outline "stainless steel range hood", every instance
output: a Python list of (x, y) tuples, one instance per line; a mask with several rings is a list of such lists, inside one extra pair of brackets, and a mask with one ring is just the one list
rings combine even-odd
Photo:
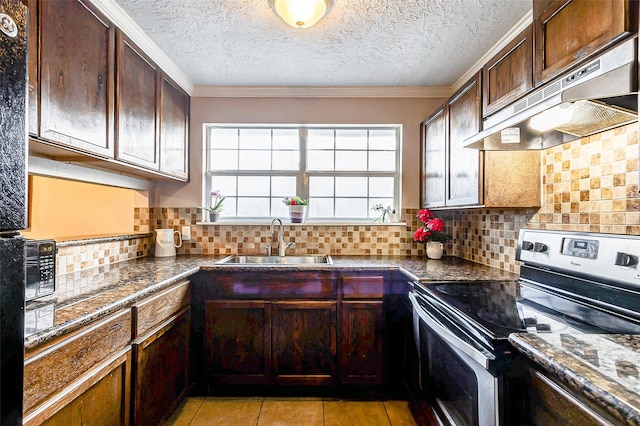
[[(581, 67), (546, 84), (517, 102), (508, 106), (487, 118), (483, 123), (483, 131), (464, 141), (464, 147), (485, 150), (537, 150), (551, 147), (636, 121), (638, 106), (637, 96), (638, 86), (636, 38), (632, 38), (618, 45)], [(547, 130), (537, 130), (532, 127), (532, 119), (539, 122), (545, 115), (553, 121), (565, 116), (564, 122), (542, 126), (538, 123), (537, 128), (552, 127)]]

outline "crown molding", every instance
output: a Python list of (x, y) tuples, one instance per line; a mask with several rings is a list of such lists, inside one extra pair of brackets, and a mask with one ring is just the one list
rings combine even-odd
[(133, 20), (114, 0), (89, 0), (98, 10), (106, 16), (109, 20), (132, 40), (174, 81), (184, 90), (191, 95), (194, 88), (192, 81), (185, 74), (150, 38)]
[(266, 97), (279, 98), (448, 98), (453, 92), (452, 87), (402, 86), (361, 86), (339, 87), (311, 87), (259, 86), (195, 86), (191, 96), (198, 97), (231, 98), (262, 98)]
[(452, 85), (454, 93), (459, 89), (470, 79), (493, 57), (499, 52), (515, 37), (533, 23), (533, 11), (531, 10), (519, 20), (510, 30), (464, 74)]

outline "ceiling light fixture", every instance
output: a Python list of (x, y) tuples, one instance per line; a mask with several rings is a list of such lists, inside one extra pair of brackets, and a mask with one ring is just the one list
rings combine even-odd
[(308, 28), (315, 24), (327, 14), (333, 5), (334, 0), (269, 0), (270, 5), (276, 14), (282, 18), (289, 25), (296, 28)]

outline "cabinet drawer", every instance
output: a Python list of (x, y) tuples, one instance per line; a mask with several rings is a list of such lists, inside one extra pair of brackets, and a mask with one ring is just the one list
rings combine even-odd
[(174, 286), (156, 295), (137, 303), (132, 307), (133, 325), (133, 337), (135, 338), (147, 332), (158, 324), (176, 313), (191, 303), (191, 286), (189, 281), (185, 281)]
[(349, 276), (347, 277), (342, 277), (342, 290), (343, 298), (348, 299), (361, 299), (382, 298), (384, 294), (385, 276)]
[(24, 374), (24, 409), (25, 413), (57, 391), (63, 388), (75, 379), (98, 363), (127, 346), (131, 339), (131, 316), (129, 310), (124, 310), (92, 325), (88, 326), (69, 336), (65, 336), (40, 349), (36, 348), (31, 356), (28, 352), (26, 356)]

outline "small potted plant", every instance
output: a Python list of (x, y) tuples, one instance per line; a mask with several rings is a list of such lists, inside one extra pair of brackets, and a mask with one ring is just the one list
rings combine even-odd
[(303, 199), (297, 195), (293, 197), (285, 197), (282, 201), (289, 209), (289, 216), (292, 223), (304, 223), (306, 215), (306, 209), (309, 203), (309, 199)]
[(219, 190), (215, 190), (210, 193), (210, 207), (202, 207), (209, 212), (209, 222), (215, 222), (219, 219), (220, 213), (223, 209), (222, 210), (223, 203), (226, 197), (222, 196)]
[(439, 259), (442, 257), (444, 246), (442, 244), (451, 239), (451, 236), (443, 232), (444, 230), (445, 224), (443, 220), (437, 217), (428, 209), (422, 209), (417, 213), (417, 217), (422, 224), (414, 233), (413, 237), (414, 241), (419, 242), (426, 243), (426, 247), (427, 257), (433, 259)]
[(375, 222), (379, 221), (383, 223), (389, 221), (386, 219), (390, 219), (392, 213), (395, 213), (395, 210), (391, 207), (389, 206), (385, 207), (381, 204), (374, 204), (371, 209), (372, 210), (376, 211), (381, 212), (381, 216), (374, 221)]

